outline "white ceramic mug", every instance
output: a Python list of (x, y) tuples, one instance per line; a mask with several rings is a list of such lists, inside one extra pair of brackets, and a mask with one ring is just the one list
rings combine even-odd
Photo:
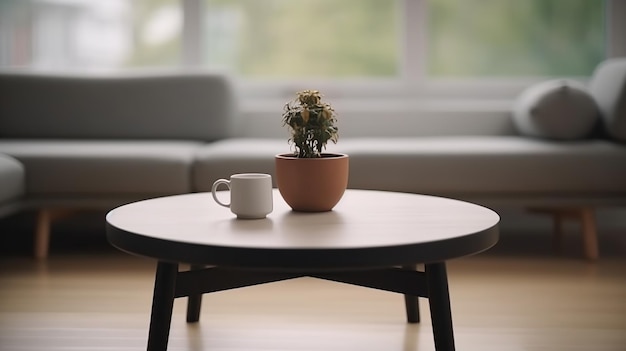
[[(240, 174), (235, 174), (230, 176), (230, 180), (223, 179), (219, 179), (214, 182), (212, 188), (212, 195), (214, 199), (219, 205), (230, 208), (232, 212), (239, 218), (248, 219), (255, 219), (264, 218), (273, 210), (272, 187), (272, 182), (271, 175), (259, 173), (244, 173)], [(230, 203), (222, 203), (216, 194), (217, 188), (222, 184), (226, 185), (230, 191)]]

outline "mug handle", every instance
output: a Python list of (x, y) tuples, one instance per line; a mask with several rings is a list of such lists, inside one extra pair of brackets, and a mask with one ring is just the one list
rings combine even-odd
[(223, 184), (225, 184), (228, 188), (230, 191), (230, 181), (225, 179), (218, 179), (213, 183), (211, 191), (212, 193), (213, 199), (221, 206), (230, 208), (230, 204), (231, 203), (227, 204), (221, 202), (216, 195), (216, 191), (219, 186)]

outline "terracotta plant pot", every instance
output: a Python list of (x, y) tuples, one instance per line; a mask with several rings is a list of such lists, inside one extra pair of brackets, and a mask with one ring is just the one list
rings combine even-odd
[(317, 212), (330, 211), (340, 201), (348, 184), (349, 164), (348, 154), (332, 154), (328, 153), (319, 158), (297, 158), (290, 154), (281, 154), (275, 156), (276, 174), (276, 180), (278, 188), (283, 198), (294, 211)]

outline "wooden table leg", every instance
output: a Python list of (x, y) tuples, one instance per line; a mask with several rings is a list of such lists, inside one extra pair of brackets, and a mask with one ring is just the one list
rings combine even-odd
[[(409, 323), (420, 323), (420, 315), (419, 310), (418, 297), (412, 295), (404, 294), (405, 305), (406, 309), (407, 321)], [(416, 270), (418, 266), (414, 265), (406, 265), (402, 267), (407, 270)]]
[(455, 347), (452, 322), (447, 276), (445, 262), (436, 263), (426, 264), (425, 269), (428, 285), (428, 294), (433, 331), (435, 346), (436, 351), (454, 351)]
[(150, 325), (147, 348), (148, 351), (163, 351), (167, 350), (175, 293), (176, 278), (178, 271), (178, 264), (165, 262), (158, 262), (156, 272)]
[[(202, 294), (197, 294), (195, 295), (190, 295), (188, 298), (187, 310), (187, 314), (186, 319), (188, 323), (194, 323), (199, 321), (202, 301)], [(190, 270), (197, 270), (205, 268), (205, 265), (191, 265)]]

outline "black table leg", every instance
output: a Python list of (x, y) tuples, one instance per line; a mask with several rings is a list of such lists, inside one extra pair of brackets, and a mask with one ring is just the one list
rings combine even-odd
[[(420, 323), (420, 314), (419, 310), (418, 297), (412, 295), (404, 294), (405, 303), (407, 319), (407, 323)], [(406, 265), (402, 267), (407, 270), (416, 270), (418, 266), (414, 265)]]
[[(188, 298), (187, 311), (187, 315), (186, 319), (188, 323), (194, 323), (199, 321), (201, 308), (202, 298), (202, 294), (195, 295), (190, 295)], [(197, 270), (205, 268), (205, 265), (191, 265), (190, 270)]]
[(149, 333), (147, 348), (148, 351), (166, 350), (168, 342), (173, 307), (175, 295), (175, 288), (176, 278), (178, 271), (178, 265), (174, 263), (158, 262), (156, 273)]
[(425, 264), (425, 270), (427, 278), (430, 310), (432, 323), (435, 346), (437, 351), (455, 351), (451, 312), (449, 296), (447, 276), (445, 263), (441, 262), (440, 263)]

